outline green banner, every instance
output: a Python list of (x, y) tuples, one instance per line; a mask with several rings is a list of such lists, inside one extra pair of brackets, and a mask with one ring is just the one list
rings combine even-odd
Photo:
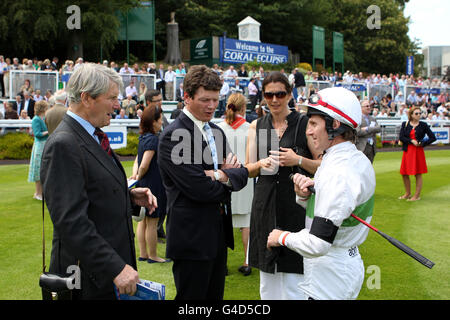
[(333, 32), (333, 71), (335, 71), (335, 66), (336, 62), (341, 64), (342, 73), (343, 73), (344, 67), (344, 45), (343, 36), (341, 33), (337, 32)]
[(325, 30), (323, 27), (315, 26), (313, 25), (312, 29), (313, 47), (313, 58), (312, 56), (313, 70), (315, 67), (315, 59), (319, 59), (323, 60), (323, 66), (325, 69)]
[(142, 7), (134, 8), (130, 10), (126, 13), (119, 13), (118, 16), (120, 23), (118, 40), (141, 41), (154, 41), (154, 10), (153, 1), (142, 1), (141, 3)]
[(190, 40), (190, 59), (191, 61), (208, 59), (212, 59), (213, 45), (212, 39), (210, 36), (209, 38), (193, 39)]

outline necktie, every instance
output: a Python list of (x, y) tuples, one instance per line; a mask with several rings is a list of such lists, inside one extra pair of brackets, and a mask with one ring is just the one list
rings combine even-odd
[(210, 127), (209, 123), (206, 123), (203, 127), (203, 129), (206, 133), (209, 146), (211, 150), (212, 157), (214, 164), (214, 170), (218, 170), (218, 163), (216, 146), (214, 138), (211, 127)]
[(108, 155), (112, 157), (112, 149), (111, 151), (109, 140), (107, 136), (101, 129), (97, 128), (96, 128), (94, 132), (94, 133), (98, 138), (100, 142), (100, 144), (103, 150), (105, 150), (108, 154)]

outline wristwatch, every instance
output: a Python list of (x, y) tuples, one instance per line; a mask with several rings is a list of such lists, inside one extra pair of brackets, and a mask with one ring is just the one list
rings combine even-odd
[(303, 157), (301, 155), (298, 162), (298, 166), (301, 167)]
[(214, 173), (215, 180), (219, 181), (221, 177), (221, 175), (219, 171), (215, 170)]

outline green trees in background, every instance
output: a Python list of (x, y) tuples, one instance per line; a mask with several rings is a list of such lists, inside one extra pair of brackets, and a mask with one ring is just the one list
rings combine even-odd
[[(422, 60), (417, 56), (420, 43), (410, 40), (407, 35), (409, 19), (403, 16), (404, 5), (407, 0), (285, 0), (155, 0), (156, 49), (158, 61), (166, 55), (166, 25), (170, 20), (170, 13), (175, 11), (180, 33), (180, 40), (208, 36), (223, 36), (225, 31), (230, 38), (238, 38), (237, 23), (249, 15), (261, 23), (261, 42), (287, 45), (292, 52), (300, 54), (301, 61), (311, 63), (312, 51), (312, 25), (324, 27), (326, 31), (326, 66), (332, 65), (332, 47), (331, 32), (336, 31), (344, 34), (345, 62), (345, 69), (381, 73), (404, 72), (406, 55), (416, 55), (416, 62)], [(94, 1), (82, 0), (78, 1), (68, 0), (55, 1), (51, 0), (2, 0), (0, 4), (0, 54), (22, 57), (38, 56), (41, 58), (54, 56), (67, 57), (68, 48), (79, 40), (83, 46), (83, 55), (86, 60), (100, 61), (100, 45), (103, 49), (103, 56), (110, 59), (118, 51), (117, 46), (124, 45), (117, 41), (117, 32), (119, 25), (116, 13), (139, 5), (139, 0), (104, 0)], [(74, 4), (81, 8), (81, 30), (71, 31), (67, 29), (66, 22), (69, 16), (66, 12), (67, 7)], [(374, 4), (380, 8), (381, 18), (380, 29), (369, 29), (366, 21), (370, 18), (366, 8)], [(150, 61), (154, 58), (150, 56), (143, 56), (139, 59)]]

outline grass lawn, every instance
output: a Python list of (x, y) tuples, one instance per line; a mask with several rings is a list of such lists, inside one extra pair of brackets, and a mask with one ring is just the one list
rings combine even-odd
[[(396, 199), (403, 193), (403, 186), (399, 170), (401, 158), (401, 152), (377, 153), (374, 164), (377, 180), (375, 203), (375, 212), (371, 223), (382, 231), (404, 243), (436, 263), (431, 271), (390, 244), (380, 236), (370, 230), (367, 241), (359, 248), (366, 268), (366, 278), (359, 296), (360, 300), (431, 299), (450, 299), (450, 275), (448, 271), (450, 260), (449, 250), (450, 246), (450, 210), (449, 206), (450, 186), (450, 150), (425, 151), (429, 172), (425, 175), (421, 202), (408, 202)], [(32, 199), (35, 184), (27, 183), (28, 165), (6, 165), (0, 167), (0, 299), (26, 299), (37, 300), (41, 299), (38, 283), (42, 262), (42, 235), (41, 202)], [(250, 276), (245, 277), (237, 271), (243, 260), (243, 249), (239, 230), (235, 230), (235, 251), (229, 251), (228, 265), (229, 275), (226, 280), (225, 299), (248, 300), (259, 300), (259, 273), (255, 268)], [(138, 270), (141, 278), (156, 281), (166, 284), (166, 298), (170, 300), (175, 297), (175, 290), (171, 268), (172, 264), (149, 264), (145, 262), (138, 262)], [(52, 225), (47, 212), (46, 219), (46, 252), (48, 265), (51, 251)], [(164, 256), (165, 248), (164, 244), (158, 244), (159, 256)], [(132, 162), (123, 162), (127, 172), (131, 172)]]

